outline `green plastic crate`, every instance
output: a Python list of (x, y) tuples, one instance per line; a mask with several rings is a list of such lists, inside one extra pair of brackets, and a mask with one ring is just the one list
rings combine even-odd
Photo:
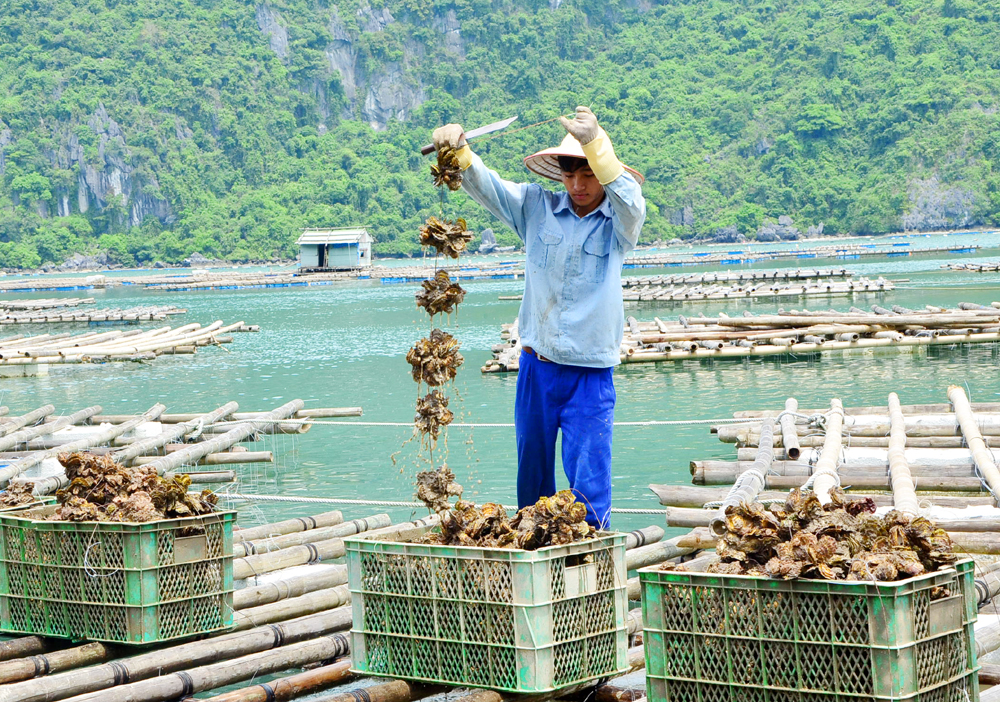
[[(642, 593), (647, 692), (650, 702), (839, 702), (910, 700), (914, 702), (971, 702), (979, 698), (973, 627), (977, 614), (971, 559), (940, 571), (901, 581), (885, 583), (778, 579), (669, 571), (652, 567), (639, 570)], [(947, 595), (931, 600), (933, 588), (942, 588)]]
[(148, 644), (226, 629), (232, 624), (233, 559), (232, 532), (236, 511), (224, 511), (202, 516), (142, 523), (45, 521), (57, 507), (53, 506), (0, 514), (0, 631), (133, 644)]
[(376, 541), (362, 536), (345, 539), (349, 584), (353, 607), (352, 652), (353, 670), (360, 673), (434, 683), (478, 687), (521, 693), (545, 692), (623, 672), (627, 669), (625, 535), (603, 534), (593, 540), (532, 551), (430, 545)]

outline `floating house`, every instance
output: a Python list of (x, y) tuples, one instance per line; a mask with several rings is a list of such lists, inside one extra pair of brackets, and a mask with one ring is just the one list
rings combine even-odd
[(342, 228), (338, 229), (314, 229), (304, 230), (297, 242), (300, 248), (299, 263), (300, 268), (306, 270), (330, 270), (363, 268), (372, 266), (372, 248), (373, 238), (365, 228)]

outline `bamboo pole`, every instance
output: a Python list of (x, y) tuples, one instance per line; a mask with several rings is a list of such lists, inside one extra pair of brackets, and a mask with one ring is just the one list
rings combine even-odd
[(58, 417), (52, 421), (28, 428), (19, 430), (0, 438), (0, 451), (4, 451), (19, 445), (39, 436), (50, 434), (63, 428), (69, 426), (100, 412), (101, 408), (98, 404), (73, 413), (67, 416)]
[(317, 590), (294, 597), (236, 611), (234, 617), (233, 630), (247, 629), (268, 624), (342, 607), (350, 602), (350, 593), (345, 584), (333, 587)]
[[(342, 408), (316, 408), (299, 410), (291, 417), (295, 419), (314, 419), (363, 416), (362, 407), (344, 407)], [(158, 420), (164, 424), (176, 424), (194, 422), (207, 415), (201, 413), (166, 413)], [(92, 418), (92, 423), (121, 423), (132, 419), (135, 415), (121, 414), (101, 414)], [(263, 411), (255, 411), (243, 412), (233, 411), (230, 416), (234, 420), (244, 420), (257, 419), (267, 413)], [(220, 417), (213, 421), (219, 421)], [(206, 420), (205, 425), (210, 424)]]
[(251, 654), (235, 659), (193, 668), (115, 687), (110, 689), (69, 698), (73, 702), (135, 702), (140, 699), (146, 702), (166, 702), (190, 696), (195, 693), (210, 690), (240, 682), (258, 676), (267, 675), (344, 655), (349, 651), (349, 640), (339, 633), (296, 643), (287, 644), (276, 649)]
[[(378, 683), (364, 688), (363, 693), (366, 702), (411, 702), (443, 692), (447, 688), (399, 680), (391, 680), (392, 681)], [(359, 702), (357, 692), (340, 692), (334, 691), (326, 695), (316, 698), (311, 702)]]
[(238, 610), (260, 606), (299, 596), (314, 591), (333, 588), (347, 583), (347, 566), (318, 564), (310, 569), (310, 573), (278, 579), (269, 579), (266, 583), (237, 590), (233, 594), (233, 609)]
[[(567, 687), (550, 692), (524, 695), (515, 695), (488, 690), (474, 690), (462, 695), (450, 698), (450, 702), (544, 702), (551, 699), (562, 697), (568, 697), (583, 691), (592, 689), (600, 686), (595, 682), (589, 682), (578, 685)], [(623, 675), (645, 668), (644, 646), (637, 646), (628, 649), (626, 660), (627, 670)], [(312, 702), (353, 702), (350, 700), (331, 697), (315, 700)], [(404, 700), (384, 701), (385, 702), (408, 702)]]
[[(236, 472), (231, 469), (226, 471), (203, 471), (186, 473), (192, 484), (221, 483), (228, 483), (235, 482), (236, 478)], [(173, 477), (173, 474), (169, 474), (165, 477)]]
[[(269, 451), (247, 451), (243, 452), (226, 451), (218, 453), (210, 453), (198, 459), (193, 465), (205, 466), (222, 465), (237, 465), (255, 463), (273, 463), (274, 459), (273, 452)], [(133, 459), (132, 465), (149, 465), (160, 456), (143, 456)], [(189, 473), (186, 469), (163, 474), (167, 476), (179, 473)]]
[(0, 642), (0, 661), (7, 661), (13, 659), (29, 656), (43, 654), (50, 650), (48, 642), (40, 636), (24, 636)]
[(974, 636), (977, 653), (977, 658), (981, 658), (986, 655), (1000, 649), (1000, 622), (993, 623), (977, 622), (974, 626)]
[(48, 404), (34, 410), (18, 417), (14, 417), (0, 425), (0, 436), (5, 436), (27, 425), (32, 425), (50, 415), (55, 411), (55, 406)]
[(723, 500), (716, 516), (711, 522), (710, 527), (718, 536), (726, 531), (726, 513), (729, 508), (737, 506), (743, 503), (753, 503), (765, 484), (765, 477), (769, 471), (774, 457), (772, 448), (774, 421), (770, 418), (765, 420), (761, 429), (760, 447), (756, 458), (750, 468), (739, 476)]
[[(963, 436), (962, 430), (956, 414), (917, 414), (904, 416), (904, 426), (908, 437), (923, 436)], [(888, 415), (884, 410), (882, 415), (873, 414), (851, 415), (850, 425), (845, 427), (845, 432), (853, 437), (883, 437), (889, 434), (892, 426)], [(716, 432), (720, 441), (727, 443), (737, 443), (752, 440), (759, 432), (760, 422), (749, 424), (735, 424), (720, 426)], [(1000, 436), (1000, 413), (977, 413), (976, 417), (981, 433), (993, 436)], [(797, 425), (796, 430), (801, 440), (804, 434), (814, 434), (815, 428), (804, 425)]]
[(781, 418), (781, 442), (789, 459), (793, 460), (797, 460), (800, 455), (798, 436), (796, 429), (795, 415), (798, 409), (798, 404), (796, 399), (791, 397), (786, 399), (785, 408), (785, 413)]
[[(966, 448), (964, 438), (960, 436), (929, 436), (915, 437), (908, 435), (906, 444), (908, 448)], [(848, 448), (888, 448), (889, 442), (888, 435), (880, 437), (859, 436), (845, 432), (845, 442), (849, 444)], [(801, 448), (808, 448), (821, 447), (824, 437), (804, 435), (798, 438), (801, 459)], [(759, 435), (751, 433), (743, 436), (735, 442), (739, 448), (756, 446)], [(784, 443), (781, 437), (775, 437), (775, 448), (782, 448)], [(781, 452), (777, 452), (778, 456), (785, 455)]]
[(314, 529), (319, 527), (334, 526), (343, 522), (343, 516), (341, 511), (331, 511), (316, 515), (296, 518), (270, 524), (254, 527), (235, 529), (233, 536), (234, 542), (239, 542), (284, 535)]
[[(691, 471), (695, 482), (701, 484), (731, 484), (738, 475), (753, 464), (749, 461), (709, 461), (692, 461)], [(974, 467), (970, 464), (954, 466), (947, 463), (931, 465), (916, 465), (910, 460), (911, 475), (916, 478), (972, 477), (975, 473)], [(851, 478), (885, 476), (888, 467), (886, 462), (879, 465), (872, 464), (857, 466), (846, 465), (841, 467), (839, 471), (844, 483), (849, 482)], [(772, 464), (772, 469), (778, 476), (809, 476), (814, 472), (813, 467), (804, 462), (782, 461), (775, 460)]]
[(677, 537), (668, 540), (633, 549), (626, 552), (626, 570), (629, 571), (663, 562), (667, 560), (692, 553), (698, 549), (694, 547), (685, 547), (680, 545), (685, 537)]
[(630, 550), (660, 542), (663, 538), (665, 534), (664, 530), (660, 527), (653, 525), (631, 532), (626, 535), (626, 550)]
[(301, 696), (322, 691), (332, 686), (354, 678), (356, 674), (350, 671), (351, 661), (347, 659), (301, 673), (207, 698), (201, 702), (286, 702)]
[(948, 397), (954, 406), (955, 414), (961, 427), (963, 435), (970, 449), (978, 472), (990, 487), (991, 492), (995, 495), (1000, 491), (1000, 471), (993, 459), (992, 455), (986, 446), (965, 392), (960, 386), (952, 385), (948, 387)]
[(916, 516), (919, 512), (918, 504), (914, 484), (905, 455), (906, 436), (904, 416), (901, 411), (899, 399), (897, 393), (890, 393), (888, 397), (888, 404), (891, 427), (888, 455), (890, 478), (894, 507), (899, 511), (910, 516)]
[(88, 668), (60, 673), (0, 687), (0, 702), (51, 702), (95, 692), (101, 700), (100, 691), (132, 682), (218, 661), (223, 656), (227, 659), (238, 658), (286, 645), (308, 640), (348, 628), (351, 624), (350, 607), (343, 607), (289, 621), (172, 646)]
[(391, 525), (391, 520), (388, 514), (380, 514), (336, 525), (253, 541), (244, 540), (234, 544), (233, 549), (234, 555), (238, 557), (257, 554), (263, 554), (306, 544), (316, 543), (335, 538), (341, 538), (353, 535), (377, 528), (382, 528)]
[(81, 646), (10, 660), (0, 663), (0, 685), (30, 679), (38, 676), (81, 667), (106, 660), (109, 655), (109, 649), (103, 643), (89, 643)]
[(980, 669), (978, 675), (980, 685), (989, 685), (994, 686), (1000, 684), (1000, 665), (990, 664), (980, 664)]
[(225, 433), (184, 449), (162, 457), (158, 460), (146, 465), (153, 467), (161, 474), (176, 470), (186, 464), (193, 462), (210, 453), (218, 453), (225, 450), (272, 423), (276, 419), (283, 419), (301, 409), (304, 404), (302, 400), (296, 399), (258, 418), (237, 426)]
[(1000, 574), (995, 571), (983, 574), (977, 574), (974, 581), (978, 606), (981, 607), (994, 598), (1000, 595)]
[[(127, 447), (114, 453), (111, 457), (118, 462), (128, 464), (135, 459), (148, 453), (159, 449), (169, 443), (199, 429), (205, 424), (210, 424), (234, 412), (239, 407), (237, 402), (229, 402), (214, 410), (163, 432), (156, 436), (134, 442)], [(118, 424), (133, 421), (132, 416), (124, 422), (118, 422)]]
[(830, 490), (840, 485), (840, 479), (837, 470), (842, 443), (842, 437), (841, 433), (844, 417), (843, 408), (840, 400), (835, 398), (831, 400), (831, 412), (827, 415), (826, 438), (823, 448), (814, 470), (813, 490), (822, 505), (830, 503)]
[(39, 464), (46, 459), (57, 457), (60, 453), (78, 451), (108, 442), (117, 436), (133, 429), (142, 423), (154, 420), (165, 409), (164, 405), (157, 403), (140, 417), (129, 423), (104, 427), (93, 435), (66, 444), (57, 448), (33, 453), (0, 469), (0, 485), (6, 485), (13, 479), (29, 468)]
[[(944, 478), (920, 477), (913, 478), (916, 489), (925, 491), (938, 492), (982, 492), (982, 485), (980, 479), (971, 477), (965, 478), (956, 477)], [(841, 476), (846, 490), (888, 490), (892, 488), (888, 477), (874, 475), (870, 476)], [(807, 476), (767, 476), (766, 487), (775, 490), (788, 490), (801, 487), (808, 478)]]
[(247, 556), (242, 558), (235, 558), (233, 564), (233, 578), (238, 580), (298, 565), (342, 557), (345, 553), (343, 539), (336, 538), (323, 541), (296, 546), (264, 554)]
[[(940, 519), (935, 521), (937, 525), (949, 531), (953, 530), (966, 539), (964, 543), (969, 552), (987, 554), (1000, 553), (1000, 533), (994, 539), (991, 532), (1000, 532), (1000, 518), (989, 518), (968, 519)], [(716, 514), (716, 510), (680, 507), (668, 507), (666, 519), (669, 527), (693, 528), (709, 526)], [(946, 507), (964, 508), (972, 506), (995, 506), (993, 498), (972, 498), (966, 499), (942, 496), (933, 498), (937, 506)], [(890, 495), (851, 495), (857, 499), (870, 498), (877, 507), (889, 507), (894, 506)]]

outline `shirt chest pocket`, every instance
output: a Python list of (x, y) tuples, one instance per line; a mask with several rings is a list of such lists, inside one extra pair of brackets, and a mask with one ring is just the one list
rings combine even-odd
[(534, 246), (528, 252), (528, 259), (537, 266), (541, 268), (549, 269), (554, 267), (558, 248), (563, 239), (563, 233), (559, 230), (547, 228), (542, 228), (538, 230), (537, 239)]
[(613, 239), (611, 229), (600, 229), (590, 234), (584, 243), (581, 259), (582, 275), (585, 281), (593, 283), (601, 283), (606, 279)]

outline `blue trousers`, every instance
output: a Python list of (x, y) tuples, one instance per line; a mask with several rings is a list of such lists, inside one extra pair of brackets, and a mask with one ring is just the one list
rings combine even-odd
[(558, 430), (562, 429), (562, 463), (571, 488), (588, 510), (587, 522), (598, 528), (607, 528), (610, 521), (611, 493), (611, 453), (614, 412), (616, 397), (611, 368), (593, 368), (564, 365), (539, 360), (536, 356), (522, 352), (517, 380), (515, 406), (515, 428), (518, 462), (518, 508), (534, 504), (540, 497), (555, 495), (555, 448)]

